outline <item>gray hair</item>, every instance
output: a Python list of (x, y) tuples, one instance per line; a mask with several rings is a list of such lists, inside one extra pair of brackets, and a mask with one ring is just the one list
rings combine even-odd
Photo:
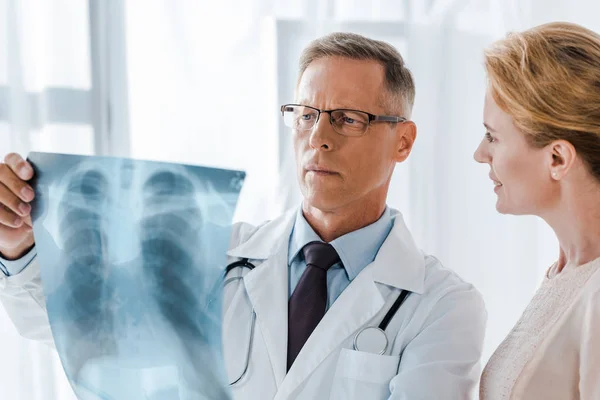
[[(388, 43), (372, 39), (353, 33), (340, 32), (330, 34), (312, 41), (303, 51), (300, 57), (298, 82), (307, 68), (313, 61), (327, 57), (342, 57), (357, 60), (370, 60), (378, 62), (385, 68), (385, 87), (391, 96), (385, 100), (384, 108), (401, 108), (408, 118), (413, 107), (415, 95), (415, 87), (412, 75), (398, 50)], [(386, 104), (391, 100), (392, 104)]]

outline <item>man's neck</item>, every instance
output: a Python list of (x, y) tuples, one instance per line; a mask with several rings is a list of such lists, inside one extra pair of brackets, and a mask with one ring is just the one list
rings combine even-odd
[(338, 210), (328, 211), (324, 211), (305, 203), (302, 206), (303, 214), (308, 223), (324, 242), (330, 242), (348, 233), (358, 230), (375, 222), (380, 218), (385, 210), (386, 206), (385, 202), (381, 202), (373, 204), (365, 204), (364, 202), (360, 204), (346, 206)]

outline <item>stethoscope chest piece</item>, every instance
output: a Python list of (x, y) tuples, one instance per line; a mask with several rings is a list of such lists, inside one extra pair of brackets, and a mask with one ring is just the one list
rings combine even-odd
[(377, 327), (369, 326), (362, 329), (355, 335), (353, 344), (354, 350), (364, 352), (375, 354), (382, 355), (386, 352), (388, 345), (388, 340), (384, 331)]

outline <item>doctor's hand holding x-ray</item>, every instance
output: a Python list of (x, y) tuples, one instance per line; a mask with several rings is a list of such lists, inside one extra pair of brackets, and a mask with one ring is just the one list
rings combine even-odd
[[(416, 125), (409, 120), (415, 94), (413, 80), (398, 51), (388, 44), (352, 34), (333, 34), (312, 42), (302, 53), (295, 101), (281, 107), (282, 116), (293, 138), (298, 180), (304, 199), (300, 207), (258, 227), (243, 223), (234, 226), (228, 260), (233, 267), (227, 275), (223, 301), (223, 345), (229, 381), (236, 399), (472, 399), (479, 379), (486, 313), (482, 298), (476, 290), (433, 257), (423, 253), (414, 242), (399, 212), (385, 206), (388, 188), (395, 165), (407, 160), (416, 137)], [(0, 200), (6, 207), (0, 216), (0, 250), (6, 258), (17, 258), (0, 278), (10, 282), (0, 293), (0, 298), (23, 336), (49, 341), (44, 310), (34, 296), (42, 296), (37, 261), (33, 260), (28, 220), (17, 204), (32, 199), (20, 191), (31, 174), (19, 172), (27, 164), (12, 154), (2, 166)], [(16, 216), (25, 217), (23, 224), (13, 222)]]
[(4, 257), (11, 259), (21, 258), (25, 252), (33, 246), (34, 242), (31, 217), (30, 218), (31, 207), (29, 203), (34, 199), (34, 192), (32, 188), (26, 181), (32, 178), (34, 172), (30, 165), (17, 154), (13, 153), (5, 156), (4, 163), (0, 164), (0, 202), (2, 206), (0, 210), (0, 251)]

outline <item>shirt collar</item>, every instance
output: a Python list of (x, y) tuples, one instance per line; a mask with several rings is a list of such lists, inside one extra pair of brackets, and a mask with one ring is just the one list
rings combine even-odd
[[(353, 280), (364, 268), (374, 260), (381, 246), (387, 237), (393, 226), (393, 221), (391, 215), (390, 209), (386, 207), (381, 217), (375, 222), (358, 230), (346, 234), (334, 240), (330, 243), (338, 253), (348, 276), (349, 280)], [(313, 241), (322, 241), (306, 220), (300, 207), (296, 215), (294, 226), (290, 239), (290, 243), (288, 263), (290, 265), (300, 252), (305, 245)]]

